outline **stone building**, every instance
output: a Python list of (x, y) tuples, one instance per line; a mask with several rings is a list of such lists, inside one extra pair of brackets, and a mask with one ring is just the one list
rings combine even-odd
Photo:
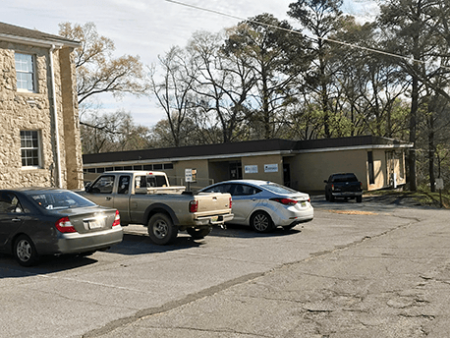
[(78, 116), (75, 68), (72, 51), (80, 44), (61, 37), (0, 22), (0, 188), (28, 186), (57, 187), (76, 189), (82, 187), (83, 178), (82, 169), (82, 154)]

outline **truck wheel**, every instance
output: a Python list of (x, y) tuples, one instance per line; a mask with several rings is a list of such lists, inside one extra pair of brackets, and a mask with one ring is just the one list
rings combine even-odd
[(359, 203), (363, 202), (362, 201), (362, 196), (357, 196), (356, 198), (356, 202)]
[(331, 194), (329, 196), (329, 200), (330, 202), (334, 202), (335, 201), (335, 197)]
[(272, 231), (274, 227), (273, 224), (272, 220), (269, 215), (265, 212), (261, 211), (259, 211), (252, 215), (250, 222), (250, 227), (257, 232), (264, 233)]
[(199, 228), (201, 229), (195, 228), (187, 228), (186, 230), (189, 235), (194, 239), (202, 239), (210, 233), (212, 229), (212, 227), (209, 227), (205, 228)]
[(178, 231), (178, 227), (174, 226), (172, 221), (169, 216), (162, 213), (157, 213), (151, 217), (148, 223), (148, 233), (150, 238), (155, 244), (162, 245), (166, 245), (172, 243), (176, 239)]

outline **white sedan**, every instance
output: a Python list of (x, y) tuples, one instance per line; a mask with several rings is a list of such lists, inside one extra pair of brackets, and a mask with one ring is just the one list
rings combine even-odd
[(314, 216), (314, 211), (308, 194), (299, 192), (272, 182), (257, 180), (232, 180), (218, 183), (202, 189), (201, 192), (215, 192), (230, 193), (232, 196), (232, 210), (234, 217), (231, 223), (236, 224), (248, 225), (258, 232), (270, 232), (276, 227), (280, 226), (286, 229), (290, 229), (294, 227), (299, 223), (311, 221)]

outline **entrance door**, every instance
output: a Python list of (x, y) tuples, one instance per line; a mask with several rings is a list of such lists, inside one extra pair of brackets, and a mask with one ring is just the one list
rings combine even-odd
[(229, 172), (230, 178), (231, 180), (242, 179), (242, 165), (240, 161), (236, 161), (232, 162), (229, 162)]
[(289, 187), (290, 187), (291, 183), (290, 172), (290, 164), (288, 163), (283, 163), (283, 178), (284, 186)]

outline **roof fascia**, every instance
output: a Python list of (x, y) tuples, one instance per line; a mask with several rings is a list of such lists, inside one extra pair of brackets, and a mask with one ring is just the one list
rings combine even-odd
[(44, 40), (26, 37), (22, 37), (13, 35), (4, 34), (0, 33), (0, 41), (5, 41), (30, 45), (41, 47), (46, 47), (50, 48), (53, 46), (60, 48), (67, 46), (74, 48), (80, 47), (80, 42), (69, 42), (71, 41), (64, 42), (53, 40)]
[(413, 143), (409, 143), (407, 144), (400, 144), (378, 145), (368, 145), (354, 146), (338, 147), (334, 147), (315, 149), (296, 150), (295, 153), (308, 153), (329, 152), (343, 151), (356, 150), (379, 149), (381, 150), (384, 149), (399, 149), (411, 148), (413, 147)]
[(287, 150), (283, 151), (274, 151), (268, 152), (248, 153), (232, 154), (214, 155), (208, 155), (196, 156), (182, 157), (162, 158), (142, 160), (137, 160), (117, 161), (98, 163), (93, 163), (83, 164), (83, 167), (87, 168), (92, 167), (104, 167), (118, 165), (122, 166), (131, 165), (147, 164), (151, 163), (172, 162), (179, 161), (202, 160), (208, 160), (225, 159), (258, 156), (281, 155), (287, 156), (290, 155), (294, 155), (291, 150)]

